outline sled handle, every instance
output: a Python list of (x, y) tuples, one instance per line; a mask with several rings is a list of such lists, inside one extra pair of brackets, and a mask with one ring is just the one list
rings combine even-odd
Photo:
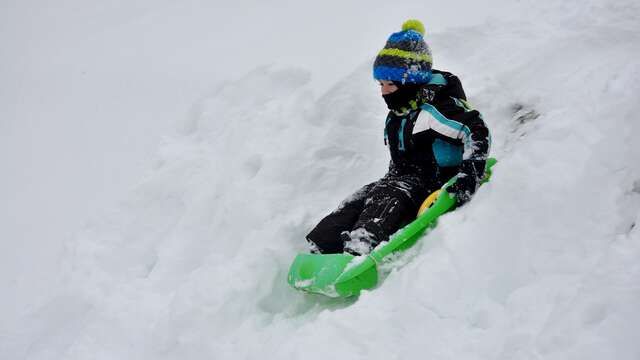
[(440, 189), (439, 189), (430, 194), (425, 200), (420, 207), (418, 211), (417, 216), (418, 217), (421, 215), (434, 203), (441, 191)]

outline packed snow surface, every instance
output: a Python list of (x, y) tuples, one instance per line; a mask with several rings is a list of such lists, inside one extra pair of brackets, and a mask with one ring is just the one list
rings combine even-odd
[[(640, 146), (636, 143), (640, 125), (636, 110), (640, 88), (640, 4), (635, 1), (571, 1), (554, 4), (522, 0), (503, 14), (475, 24), (450, 22), (442, 31), (427, 28), (436, 68), (453, 72), (461, 78), (471, 103), (482, 112), (493, 136), (492, 155), (499, 159), (491, 182), (483, 186), (470, 204), (440, 218), (439, 226), (400, 259), (380, 287), (355, 299), (332, 299), (295, 292), (286, 283), (287, 270), (296, 253), (307, 250), (303, 238), (321, 217), (362, 185), (383, 176), (389, 158), (381, 137), (386, 109), (371, 78), (371, 58), (364, 57), (331, 86), (318, 85), (313, 76), (328, 70), (282, 65), (263, 65), (236, 77), (206, 96), (194, 99), (188, 115), (159, 148), (146, 178), (118, 205), (96, 214), (66, 244), (56, 270), (60, 275), (49, 291), (16, 312), (0, 309), (0, 358), (13, 359), (523, 359), (636, 360), (640, 358), (640, 233)], [(434, 12), (410, 13), (428, 24)], [(347, 35), (357, 42), (361, 29), (354, 25)], [(384, 34), (371, 54), (384, 45)], [(335, 56), (327, 44), (325, 56)], [(345, 48), (340, 54), (354, 60)]]

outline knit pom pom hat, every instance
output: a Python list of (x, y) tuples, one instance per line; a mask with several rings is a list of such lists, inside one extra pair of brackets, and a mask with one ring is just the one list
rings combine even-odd
[(431, 77), (432, 59), (430, 49), (423, 39), (425, 32), (424, 24), (417, 20), (409, 20), (402, 24), (402, 31), (391, 34), (384, 48), (378, 53), (373, 66), (373, 75), (376, 80), (386, 80), (398, 82), (402, 84), (409, 83), (421, 84), (429, 82)]

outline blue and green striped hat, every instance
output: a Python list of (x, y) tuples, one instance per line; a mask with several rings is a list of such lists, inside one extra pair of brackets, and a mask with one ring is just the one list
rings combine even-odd
[(402, 24), (402, 31), (391, 34), (384, 48), (378, 53), (373, 66), (373, 75), (376, 80), (385, 80), (394, 81), (402, 83), (414, 83), (419, 84), (429, 82), (431, 75), (432, 61), (431, 52), (423, 38), (425, 31), (423, 24), (417, 20), (409, 20)]

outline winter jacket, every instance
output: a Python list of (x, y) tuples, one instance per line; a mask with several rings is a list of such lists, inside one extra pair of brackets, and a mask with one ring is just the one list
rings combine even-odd
[[(412, 108), (402, 114), (390, 111), (386, 119), (384, 136), (391, 155), (391, 160), (389, 170), (389, 174), (417, 174), (423, 177), (432, 178), (446, 172), (449, 177), (459, 173), (464, 177), (470, 175), (477, 185), (484, 172), (484, 168), (490, 145), (490, 135), (481, 114), (469, 105), (460, 81), (455, 75), (442, 71), (434, 70), (430, 82), (421, 87), (418, 102), (412, 104)], [(476, 184), (471, 193), (475, 191)]]

